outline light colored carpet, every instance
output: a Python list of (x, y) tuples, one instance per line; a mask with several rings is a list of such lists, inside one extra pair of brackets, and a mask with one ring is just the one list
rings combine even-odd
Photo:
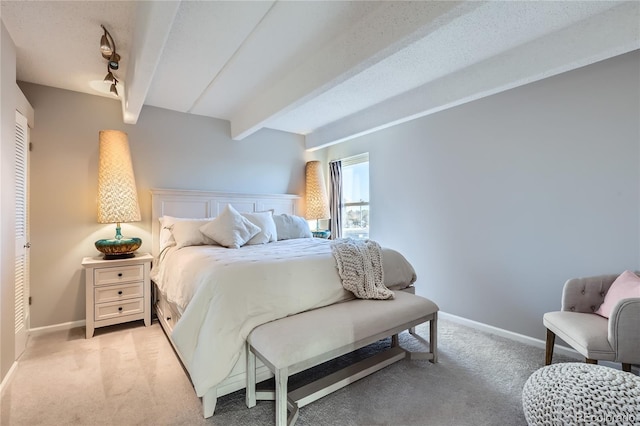
[[(239, 425), (272, 425), (274, 421), (273, 401), (261, 401), (252, 409), (245, 408), (244, 390), (219, 398), (215, 415), (206, 421), (201, 415), (201, 404), (158, 323), (146, 328), (135, 322), (96, 330), (95, 338), (85, 341), (83, 328), (33, 337), (1, 399), (1, 425), (166, 425), (201, 424), (230, 426)], [(544, 352), (539, 349), (449, 322), (439, 320), (439, 363), (403, 360), (301, 409), (297, 425), (526, 425), (521, 404), (521, 391), (526, 380), (533, 371), (543, 366)], [(314, 375), (320, 375), (346, 362), (349, 357), (343, 357), (332, 364), (321, 366), (292, 380), (292, 385)], [(389, 344), (388, 340), (356, 352), (355, 357), (365, 356)], [(406, 347), (423, 348), (406, 332), (401, 335), (401, 344)], [(422, 336), (428, 336), (428, 327), (423, 325), (417, 329)], [(570, 361), (556, 356), (553, 362)]]

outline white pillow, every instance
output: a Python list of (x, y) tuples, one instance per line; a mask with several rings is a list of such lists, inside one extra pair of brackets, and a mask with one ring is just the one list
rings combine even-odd
[(278, 240), (283, 240), (301, 238), (312, 238), (313, 236), (309, 228), (308, 222), (303, 218), (299, 216), (284, 214), (272, 216), (276, 226)]
[(233, 248), (239, 248), (252, 238), (252, 237), (260, 232), (260, 228), (252, 223), (246, 218), (239, 214), (231, 205), (227, 205), (220, 215), (199, 229), (202, 233), (224, 247)]
[(250, 245), (263, 244), (277, 241), (277, 232), (273, 217), (272, 211), (267, 211), (263, 212), (247, 213), (242, 213), (243, 216), (260, 228), (260, 232), (251, 238), (247, 243)]
[(208, 219), (198, 219), (178, 221), (174, 223), (171, 229), (174, 238), (176, 242), (176, 247), (179, 248), (190, 246), (203, 245), (210, 245), (215, 244), (215, 241), (203, 234), (200, 230), (201, 226), (213, 220), (210, 218)]
[(175, 246), (176, 242), (172, 230), (174, 224), (178, 222), (191, 221), (199, 221), (201, 226), (203, 221), (209, 221), (213, 218), (184, 218), (169, 216), (163, 216), (159, 218), (160, 225), (159, 242), (159, 249), (161, 253), (166, 247)]
[(175, 246), (176, 243), (170, 228), (172, 225), (165, 225), (164, 220), (167, 216), (159, 218), (160, 225), (159, 242), (159, 249), (161, 253), (166, 247)]

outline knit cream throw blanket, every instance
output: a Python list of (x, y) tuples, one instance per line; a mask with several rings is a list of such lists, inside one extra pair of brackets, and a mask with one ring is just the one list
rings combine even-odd
[(395, 294), (384, 285), (382, 250), (377, 242), (370, 240), (357, 240), (350, 238), (342, 238), (331, 243), (331, 250), (337, 264), (338, 272), (344, 288), (354, 294), (357, 298), (366, 299), (393, 299)]

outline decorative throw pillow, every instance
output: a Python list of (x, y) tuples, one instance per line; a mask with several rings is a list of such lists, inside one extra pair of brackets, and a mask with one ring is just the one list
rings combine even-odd
[(200, 229), (204, 224), (209, 222), (213, 219), (209, 218), (207, 219), (197, 219), (176, 221), (172, 226), (171, 229), (173, 236), (176, 242), (176, 247), (179, 248), (190, 246), (203, 245), (211, 245), (216, 243), (213, 240), (203, 234)]
[(249, 245), (263, 244), (277, 241), (277, 233), (276, 226), (273, 219), (273, 211), (264, 211), (266, 212), (242, 213), (242, 215), (252, 223), (260, 228), (260, 232), (251, 238), (247, 243)]
[(279, 215), (274, 215), (273, 218), (276, 226), (277, 236), (278, 240), (283, 240), (301, 238), (313, 238), (307, 221), (302, 217), (294, 215), (281, 214)]
[(159, 242), (159, 250), (162, 251), (167, 247), (176, 246), (176, 241), (173, 234), (173, 227), (175, 223), (180, 222), (188, 222), (199, 223), (200, 226), (202, 226), (203, 222), (212, 220), (212, 218), (184, 218), (169, 216), (163, 216), (159, 218), (160, 225)]
[(227, 205), (220, 215), (199, 229), (202, 233), (224, 247), (233, 248), (239, 248), (252, 238), (252, 237), (260, 232), (260, 228), (253, 224), (246, 218), (237, 212), (231, 205)]
[(640, 278), (634, 273), (627, 270), (622, 273), (614, 282), (606, 294), (604, 301), (600, 307), (595, 312), (595, 313), (604, 317), (609, 318), (615, 306), (620, 300), (628, 298), (640, 298)]
[(177, 219), (170, 216), (164, 216), (159, 218), (160, 225), (159, 242), (159, 249), (161, 253), (166, 247), (175, 246), (176, 244), (175, 240), (171, 231), (171, 228), (174, 222), (173, 219)]

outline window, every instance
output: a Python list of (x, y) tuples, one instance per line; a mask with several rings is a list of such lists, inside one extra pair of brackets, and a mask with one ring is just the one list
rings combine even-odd
[(369, 155), (366, 153), (354, 157), (350, 157), (342, 160), (342, 189), (343, 193), (342, 202), (342, 237), (348, 237), (360, 239), (369, 239)]

